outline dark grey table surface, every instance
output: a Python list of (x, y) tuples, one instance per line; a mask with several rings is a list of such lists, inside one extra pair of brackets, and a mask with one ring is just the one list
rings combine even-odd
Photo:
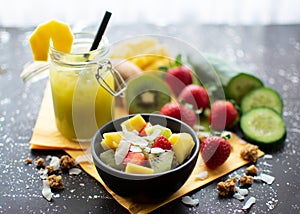
[[(227, 26), (205, 25), (189, 25), (185, 24), (180, 27), (170, 26), (157, 26), (145, 24), (140, 24), (132, 26), (114, 26), (108, 29), (107, 34), (111, 41), (117, 41), (123, 38), (143, 34), (161, 34), (179, 38), (188, 42), (200, 50), (222, 56), (251, 71), (263, 80), (266, 86), (275, 88), (281, 95), (284, 101), (284, 111), (283, 115), (287, 126), (287, 137), (282, 147), (269, 153), (273, 155), (273, 159), (259, 159), (257, 165), (263, 171), (276, 177), (273, 184), (254, 183), (250, 188), (249, 197), (254, 196), (257, 200), (248, 213), (300, 213), (300, 169), (299, 165), (300, 149), (300, 44), (300, 25), (280, 26)], [(30, 150), (28, 144), (36, 121), (47, 79), (26, 86), (19, 77), (24, 64), (32, 59), (28, 38), (33, 29), (7, 28), (0, 27), (0, 213), (127, 213), (127, 211), (112, 198), (99, 183), (84, 172), (77, 176), (69, 176), (64, 172), (65, 189), (55, 193), (54, 198), (51, 202), (46, 201), (41, 194), (42, 182), (38, 177), (37, 170), (33, 165), (25, 165), (23, 161), (26, 157), (34, 158), (50, 155), (62, 156), (63, 152), (53, 151)], [(244, 173), (244, 167), (235, 171), (187, 195), (198, 198), (200, 202), (197, 207), (190, 207), (183, 204), (180, 199), (174, 201), (158, 209), (153, 213), (244, 213), (241, 209), (245, 202), (233, 198), (225, 199), (219, 197), (216, 187), (217, 182), (222, 181), (231, 176)]]

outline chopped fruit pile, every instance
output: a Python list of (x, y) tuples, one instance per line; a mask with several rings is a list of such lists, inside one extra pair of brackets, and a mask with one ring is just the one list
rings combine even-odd
[(55, 20), (51, 20), (38, 26), (31, 35), (29, 39), (30, 44), (32, 51), (33, 56), (35, 61), (47, 61), (50, 44), (50, 39), (53, 43), (53, 45), (56, 50), (64, 52), (70, 52), (72, 48), (73, 40), (74, 37), (72, 32), (69, 26), (65, 23)]
[(173, 133), (169, 128), (156, 124), (151, 124), (150, 122), (146, 122), (140, 113), (121, 123), (122, 128), (122, 132), (113, 132), (105, 133), (101, 142), (102, 147), (105, 151), (100, 154), (100, 159), (106, 164), (116, 169), (124, 171), (128, 173), (141, 174), (150, 174), (168, 171), (176, 167), (184, 162), (190, 156), (195, 143), (191, 135), (187, 133)]

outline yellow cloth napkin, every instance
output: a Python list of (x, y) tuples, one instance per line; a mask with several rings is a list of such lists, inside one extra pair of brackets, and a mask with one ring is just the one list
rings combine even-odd
[[(139, 214), (148, 213), (192, 191), (199, 188), (216, 179), (249, 163), (240, 157), (240, 152), (247, 143), (232, 132), (232, 136), (229, 140), (232, 147), (232, 151), (226, 162), (221, 166), (214, 170), (210, 170), (204, 165), (200, 154), (196, 165), (191, 175), (185, 184), (175, 193), (159, 203), (137, 203), (128, 198), (122, 197), (116, 194), (107, 187), (97, 172), (95, 166), (92, 162), (82, 162), (80, 165), (84, 171), (101, 183), (105, 188), (119, 204), (126, 208), (129, 212), (134, 214), (139, 213)], [(30, 143), (32, 149), (62, 149), (72, 157), (75, 159), (80, 156), (84, 156), (88, 155), (86, 149), (88, 148), (87, 144), (83, 146), (78, 143), (72, 142), (67, 140), (61, 136), (57, 129), (56, 129), (53, 109), (51, 91), (49, 85), (46, 88), (40, 111), (37, 120)], [(208, 178), (202, 180), (196, 176), (203, 171), (208, 171)], [(124, 114), (121, 109), (118, 109), (116, 113), (116, 117), (120, 116)], [(259, 150), (258, 156), (260, 157), (265, 154)]]

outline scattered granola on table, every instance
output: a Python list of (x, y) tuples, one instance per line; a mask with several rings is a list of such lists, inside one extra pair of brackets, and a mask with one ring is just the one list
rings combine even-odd
[(44, 159), (42, 158), (40, 158), (35, 161), (35, 165), (38, 167), (42, 167), (44, 164)]
[(258, 157), (258, 149), (259, 149), (257, 145), (247, 144), (241, 152), (240, 155), (244, 160), (252, 162), (256, 162), (256, 161)]
[(236, 177), (231, 177), (233, 178), (230, 178), (223, 182), (219, 182), (217, 185), (217, 188), (219, 192), (219, 195), (224, 196), (228, 196), (234, 194), (235, 191), (236, 193), (236, 188), (235, 184), (236, 180)]
[(54, 170), (53, 166), (48, 165), (48, 166), (45, 167), (45, 168), (49, 174), (53, 173), (54, 171)]
[(256, 166), (254, 165), (252, 165), (246, 168), (246, 173), (252, 175), (257, 175), (258, 170)]
[(69, 169), (74, 167), (76, 164), (75, 159), (74, 159), (71, 157), (67, 155), (63, 155), (63, 157), (62, 155), (60, 159), (59, 163), (60, 161), (60, 166), (65, 169)]
[(24, 159), (24, 162), (27, 164), (31, 164), (32, 163), (32, 159), (28, 158)]
[(64, 184), (62, 180), (62, 176), (60, 175), (56, 176), (58, 175), (51, 175), (46, 178), (46, 179), (49, 183), (50, 187), (56, 189), (64, 189)]
[(254, 177), (245, 175), (241, 177), (239, 181), (240, 185), (243, 186), (247, 186), (252, 185), (253, 181), (253, 178)]

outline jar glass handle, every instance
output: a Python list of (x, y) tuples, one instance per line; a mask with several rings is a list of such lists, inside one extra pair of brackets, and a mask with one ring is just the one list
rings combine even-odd
[[(110, 60), (105, 60), (98, 64), (97, 72), (95, 75), (96, 78), (101, 87), (102, 87), (112, 95), (115, 96), (121, 96), (121, 97), (125, 94), (123, 94), (127, 87), (125, 81), (117, 70), (113, 68), (112, 64), (111, 64)], [(105, 80), (105, 78), (108, 74), (106, 73), (108, 72), (113, 76), (115, 83), (115, 88), (112, 88), (110, 84)]]

